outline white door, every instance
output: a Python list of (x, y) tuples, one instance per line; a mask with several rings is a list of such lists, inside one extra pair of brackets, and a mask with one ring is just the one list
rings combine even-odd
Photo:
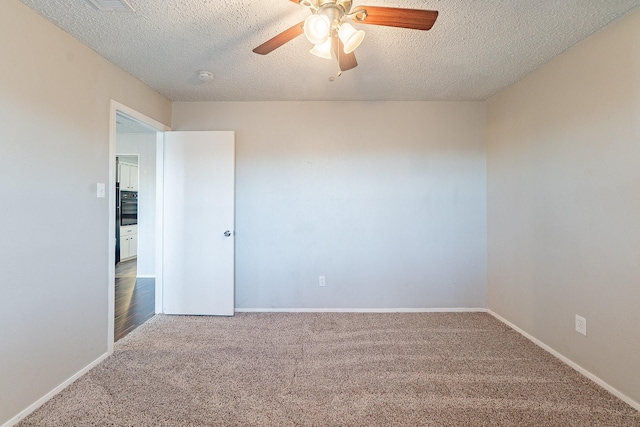
[(195, 131), (191, 132), (166, 132), (164, 142), (164, 211), (163, 242), (163, 312), (169, 314), (202, 315), (234, 315), (234, 252), (235, 134), (231, 131), (219, 132)]

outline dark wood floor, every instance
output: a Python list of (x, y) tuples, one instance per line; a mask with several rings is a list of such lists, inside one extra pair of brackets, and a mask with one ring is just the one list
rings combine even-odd
[(155, 311), (155, 279), (151, 278), (137, 278), (137, 259), (117, 263), (116, 268), (115, 291), (115, 318), (114, 339), (117, 341), (152, 317)]

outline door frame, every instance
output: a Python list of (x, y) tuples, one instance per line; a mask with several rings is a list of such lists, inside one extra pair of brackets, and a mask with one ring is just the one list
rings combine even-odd
[(107, 344), (108, 354), (113, 353), (114, 345), (115, 303), (115, 248), (116, 244), (115, 233), (115, 210), (116, 202), (115, 198), (116, 166), (117, 126), (116, 119), (118, 113), (156, 130), (156, 238), (155, 257), (156, 261), (155, 296), (155, 313), (162, 312), (162, 232), (163, 181), (162, 177), (163, 163), (164, 132), (172, 130), (171, 128), (123, 104), (111, 99), (110, 104), (109, 133), (109, 168), (108, 177), (109, 181), (108, 202), (108, 295)]

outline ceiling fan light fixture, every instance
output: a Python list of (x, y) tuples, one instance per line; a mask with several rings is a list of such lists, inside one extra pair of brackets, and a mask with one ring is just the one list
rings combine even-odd
[(310, 42), (316, 45), (324, 43), (329, 38), (331, 31), (331, 21), (327, 16), (323, 15), (313, 14), (306, 19), (304, 23), (304, 34)]
[(347, 55), (352, 52), (360, 45), (363, 40), (365, 35), (364, 31), (360, 30), (356, 30), (351, 24), (347, 23), (342, 23), (339, 28), (338, 35), (344, 46), (344, 51)]
[(333, 58), (332, 53), (332, 42), (330, 37), (324, 43), (320, 44), (316, 44), (310, 51), (310, 53), (318, 57), (325, 59), (329, 59), (329, 60)]

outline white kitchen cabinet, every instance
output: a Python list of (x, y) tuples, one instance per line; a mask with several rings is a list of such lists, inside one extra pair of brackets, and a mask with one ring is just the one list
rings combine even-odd
[(139, 180), (138, 175), (138, 165), (131, 163), (120, 161), (118, 168), (118, 174), (120, 186), (120, 190), (131, 191), (138, 191), (138, 184)]
[(123, 261), (133, 258), (137, 256), (137, 226), (125, 226), (120, 228), (120, 259)]

